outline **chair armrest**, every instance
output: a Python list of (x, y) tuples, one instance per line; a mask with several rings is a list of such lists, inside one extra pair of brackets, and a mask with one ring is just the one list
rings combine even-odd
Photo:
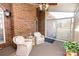
[(32, 42), (32, 39), (25, 39), (25, 42)]

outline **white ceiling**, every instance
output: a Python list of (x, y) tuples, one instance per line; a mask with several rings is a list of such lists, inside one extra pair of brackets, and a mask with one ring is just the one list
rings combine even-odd
[(49, 6), (49, 10), (47, 11), (52, 11), (65, 12), (71, 12), (75, 11), (76, 7), (78, 4), (76, 3), (57, 3), (57, 5), (51, 5)]

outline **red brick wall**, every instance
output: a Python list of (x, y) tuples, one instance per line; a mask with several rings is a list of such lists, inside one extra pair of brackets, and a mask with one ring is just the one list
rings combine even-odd
[[(12, 33), (11, 28), (11, 17), (6, 17), (4, 18), (5, 26), (5, 35), (6, 43), (2, 44), (0, 44), (0, 48), (1, 48), (11, 45), (12, 38), (12, 34), (11, 31)], [(8, 3), (4, 4), (5, 3), (1, 4), (0, 3), (0, 8), (3, 8), (3, 10), (8, 9), (10, 12), (11, 10), (11, 4), (6, 4)]]
[(14, 36), (18, 35), (27, 36), (28, 36), (31, 31), (32, 34), (35, 30), (36, 32), (36, 26), (35, 28), (36, 24), (35, 22), (36, 12), (36, 8), (32, 6), (34, 5), (29, 4), (14, 4), (12, 5), (13, 11), (13, 15), (14, 29)]
[(12, 42), (13, 36), (20, 35), (24, 36), (28, 36), (30, 32), (32, 33), (36, 31), (36, 25), (35, 21), (36, 15), (36, 7), (32, 6), (34, 5), (28, 4), (10, 4), (6, 3), (8, 4), (0, 4), (0, 7), (4, 9), (9, 9), (7, 10), (11, 11), (11, 16), (9, 17), (5, 17), (4, 21), (5, 19), (5, 32), (6, 36), (5, 34), (6, 38), (6, 43), (2, 44), (0, 44), (0, 48), (1, 48), (14, 44)]

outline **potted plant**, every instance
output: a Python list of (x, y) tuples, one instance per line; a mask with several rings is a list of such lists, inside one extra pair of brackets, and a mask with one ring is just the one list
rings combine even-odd
[(77, 56), (77, 54), (79, 51), (79, 44), (75, 42), (70, 41), (66, 41), (65, 43), (64, 41), (64, 47), (66, 50), (66, 56)]

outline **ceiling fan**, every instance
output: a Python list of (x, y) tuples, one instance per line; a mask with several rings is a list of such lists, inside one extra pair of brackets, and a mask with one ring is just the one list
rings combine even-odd
[(49, 6), (54, 5), (54, 6), (58, 4), (56, 3), (33, 3), (35, 4), (31, 4), (38, 8), (38, 6), (41, 11), (45, 11), (48, 10)]
[(39, 7), (41, 11), (44, 11), (48, 10), (49, 6), (52, 5), (57, 5), (57, 3), (39, 3)]
[(36, 3), (39, 4), (44, 4), (53, 5), (57, 5), (57, 3)]

